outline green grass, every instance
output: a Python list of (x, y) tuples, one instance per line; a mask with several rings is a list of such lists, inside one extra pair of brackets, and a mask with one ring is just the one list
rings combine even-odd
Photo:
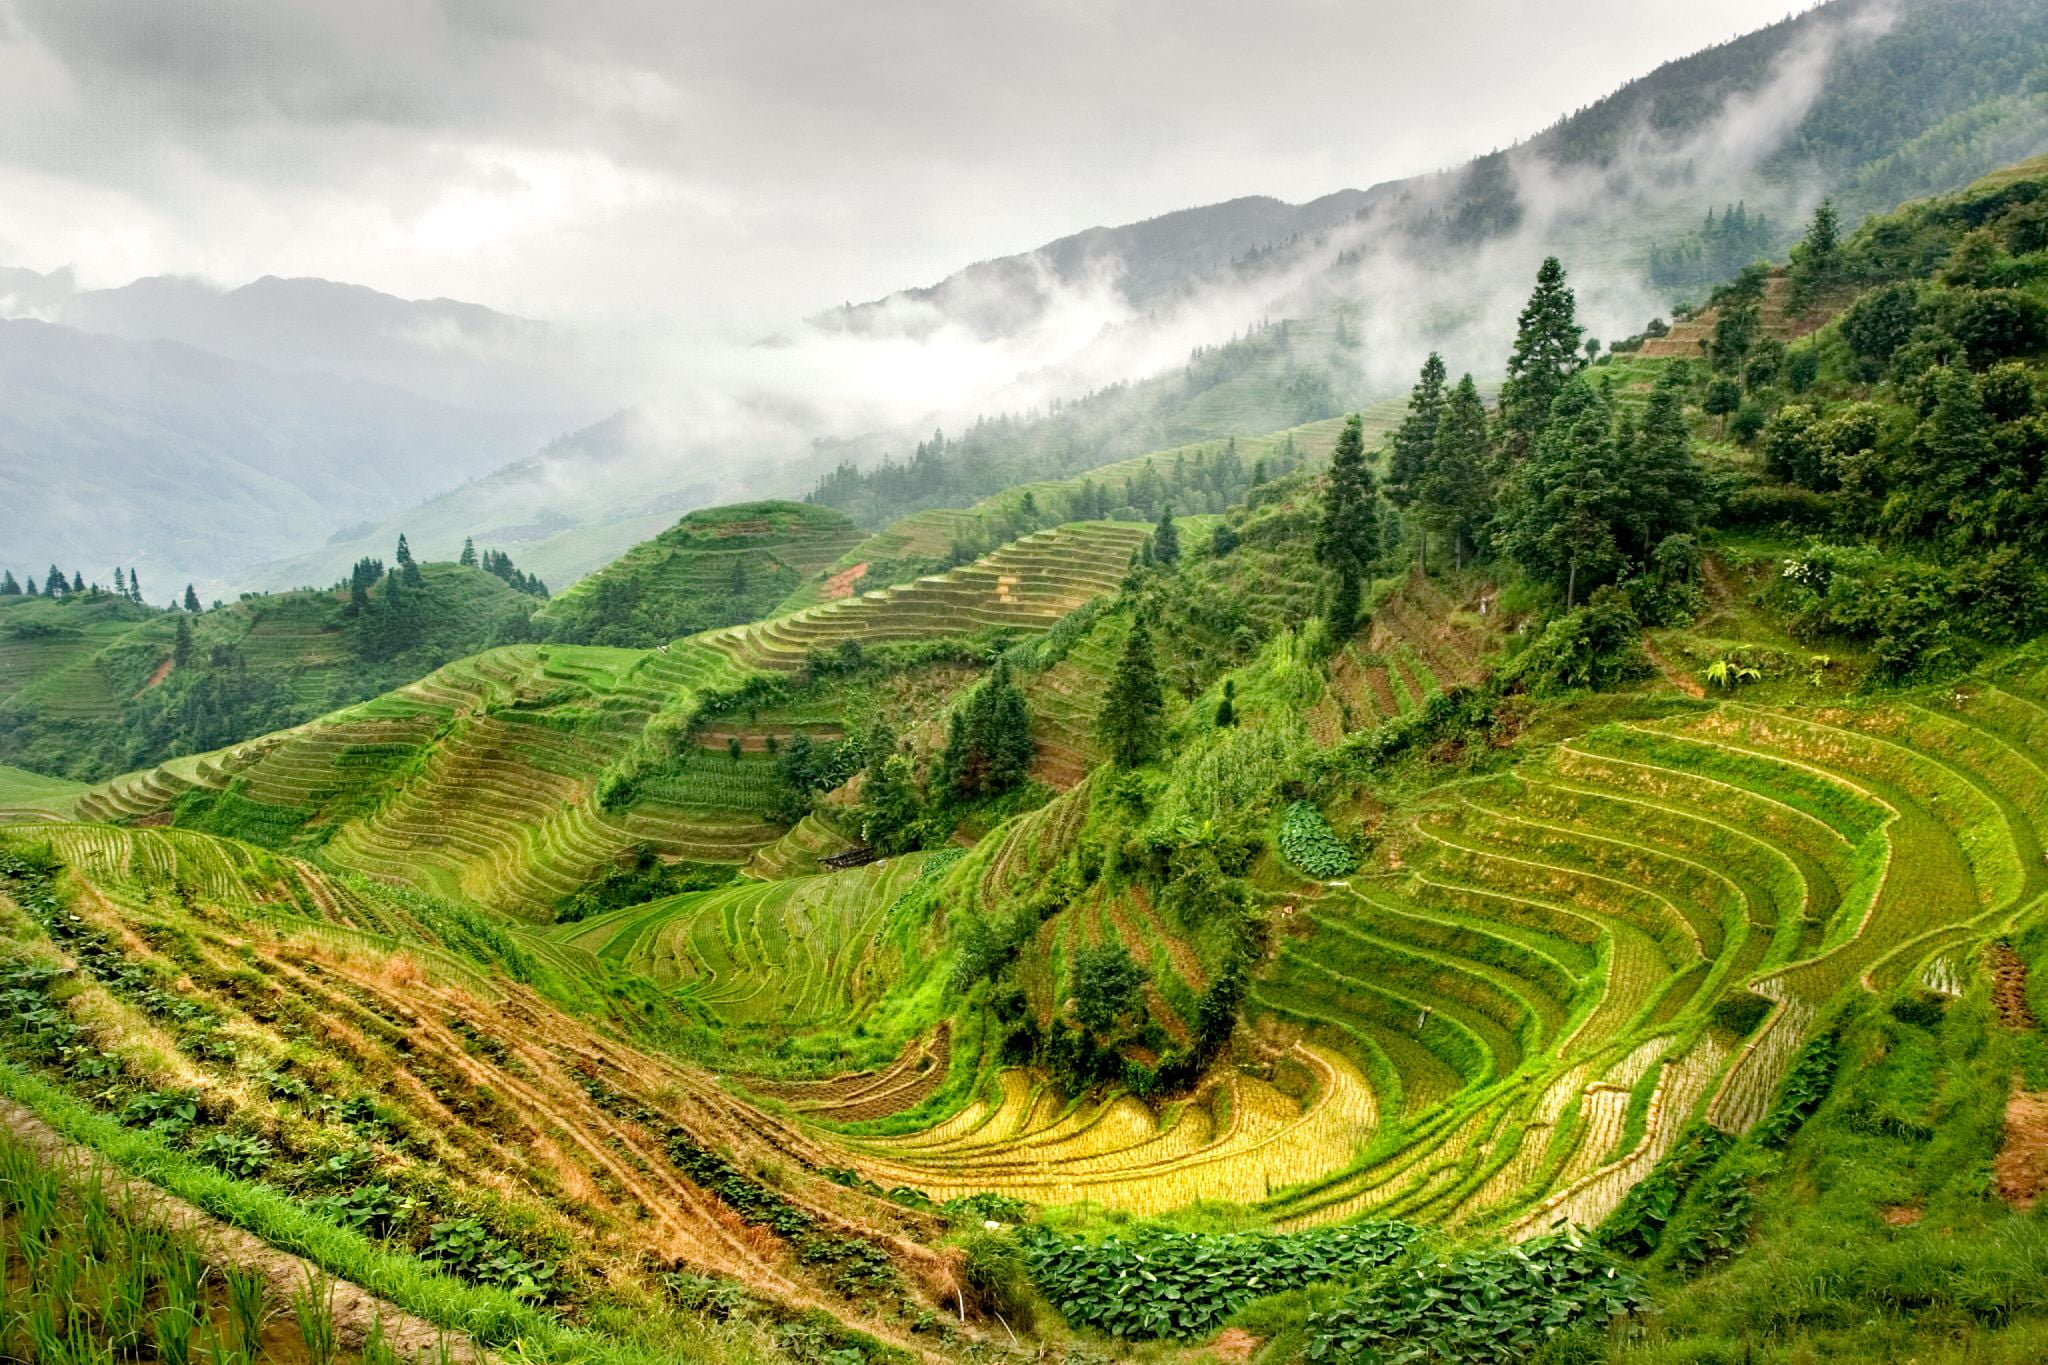
[(0, 813), (9, 818), (43, 818), (68, 816), (86, 789), (84, 784), (0, 764)]

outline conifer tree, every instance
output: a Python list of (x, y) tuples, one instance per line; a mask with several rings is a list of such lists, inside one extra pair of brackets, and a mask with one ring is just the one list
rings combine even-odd
[(1155, 529), (1153, 537), (1153, 556), (1157, 563), (1170, 567), (1177, 565), (1180, 557), (1180, 543), (1171, 502), (1165, 505)]
[(1504, 498), (1502, 548), (1532, 576), (1564, 588), (1567, 606), (1575, 605), (1579, 587), (1618, 568), (1621, 557), (1613, 529), (1624, 496), (1614, 471), (1613, 420), (1605, 396), (1581, 376), (1575, 376), (1559, 395), (1533, 452), (1511, 475)]
[(82, 577), (82, 571), (74, 571), (71, 587), (71, 592), (84, 593), (86, 585)]
[(201, 611), (200, 601), (192, 584), (188, 583), (183, 595), (183, 608), (186, 612), (196, 614)]
[(1451, 543), (1456, 565), (1461, 571), (1468, 551), (1475, 547), (1492, 513), (1492, 491), (1488, 471), (1489, 459), (1487, 422), (1484, 404), (1470, 374), (1465, 374), (1446, 400), (1416, 495), (1417, 511), (1426, 536), (1432, 532)]
[(1235, 692), (1234, 679), (1225, 678), (1223, 693), (1216, 712), (1215, 723), (1216, 728), (1229, 728), (1235, 725), (1236, 719), (1234, 702)]
[(45, 595), (52, 598), (62, 598), (68, 589), (68, 582), (60, 569), (53, 563), (49, 568), (45, 583)]
[(39, 596), (36, 577), (31, 573), (26, 576), (24, 592), (27, 596)]
[(1576, 321), (1575, 293), (1565, 284), (1566, 276), (1558, 257), (1547, 257), (1539, 269), (1536, 286), (1519, 318), (1518, 333), (1500, 398), (1503, 461), (1509, 469), (1531, 454), (1552, 405), (1568, 379), (1582, 367), (1580, 340), (1583, 329)]
[(1142, 619), (1134, 620), (1106, 693), (1096, 728), (1119, 767), (1134, 767), (1144, 762), (1156, 750), (1158, 722), (1165, 707), (1149, 629)]
[(114, 570), (113, 577), (114, 591), (117, 595), (126, 596), (126, 579), (123, 569), (117, 565)]
[(190, 617), (181, 615), (177, 618), (172, 657), (174, 667), (183, 669), (189, 665), (193, 643), (190, 621)]
[(1639, 431), (1618, 443), (1623, 497), (1621, 519), (1631, 535), (1639, 560), (1646, 564), (1653, 549), (1669, 535), (1694, 533), (1707, 509), (1709, 493), (1706, 473), (1694, 454), (1683, 407), (1686, 382), (1682, 373), (1667, 368), (1653, 391)]
[(0, 596), (19, 596), (22, 592), (21, 586), (10, 570), (0, 574)]
[(142, 602), (142, 592), (139, 582), (139, 574), (134, 567), (130, 566), (128, 573), (128, 593), (130, 600), (138, 604)]
[(1445, 404), (1446, 368), (1439, 353), (1431, 351), (1410, 394), (1407, 414), (1393, 435), (1387, 480), (1387, 495), (1396, 505), (1406, 509), (1414, 500), (1436, 438), (1437, 429)]
[(409, 547), (405, 533), (400, 533), (395, 554), (396, 565), (406, 587), (415, 588), (423, 586), (423, 578)]
[(477, 567), (478, 559), (472, 538), (466, 536), (457, 562), (463, 567)]
[(1384, 529), (1374, 477), (1364, 455), (1361, 417), (1355, 413), (1348, 418), (1336, 446), (1326, 480), (1316, 548), (1317, 557), (1335, 576), (1328, 618), (1332, 640), (1348, 640), (1356, 626), (1363, 586), (1377, 567), (1383, 549)]
[(1831, 273), (1836, 263), (1839, 246), (1839, 218), (1831, 199), (1824, 199), (1816, 209), (1800, 247), (1800, 264), (1806, 272), (1817, 278), (1823, 278)]

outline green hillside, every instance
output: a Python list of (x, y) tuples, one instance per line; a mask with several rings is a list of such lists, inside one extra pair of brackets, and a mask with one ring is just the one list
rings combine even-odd
[[(2048, 1192), (2048, 852), (2048, 179), (2036, 164), (1843, 231), (1821, 210), (1788, 260), (1742, 272), (1679, 331), (1588, 352), (1568, 262), (1539, 269), (1492, 395), (1431, 359), (1400, 406), (1008, 489), (959, 512), (919, 509), (875, 537), (793, 503), (699, 516), (570, 598), (564, 620), (637, 583), (650, 601), (701, 600), (719, 540), (772, 534), (806, 547), (812, 600), (645, 648), (528, 640), (466, 654), (373, 699), (78, 790), (0, 770), (0, 980), (0, 1091), (64, 1134), (429, 1321), (525, 1359), (1022, 1360), (2033, 1360), (2048, 1332), (2039, 1205)], [(105, 609), (49, 648), (75, 667)], [(968, 559), (869, 588), (918, 560)]]
[(697, 510), (556, 597), (537, 615), (536, 623), (550, 639), (576, 643), (642, 647), (767, 615), (804, 580), (833, 562), (860, 534), (850, 521), (830, 509), (789, 502), (759, 502)]
[(498, 640), (525, 638), (535, 600), (494, 574), (455, 564), (426, 564), (417, 590), (399, 586), (397, 613), (388, 613), (390, 586), (381, 582), (368, 593), (366, 608), (352, 609), (347, 587), (256, 595), (197, 614), (155, 610), (91, 590), (61, 598), (0, 595), (0, 761), (89, 781), (163, 758), (253, 737), (385, 690)]

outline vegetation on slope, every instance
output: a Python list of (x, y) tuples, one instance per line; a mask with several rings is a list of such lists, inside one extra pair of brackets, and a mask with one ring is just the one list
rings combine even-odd
[(0, 594), (0, 760), (48, 773), (86, 780), (255, 737), (388, 690), (491, 644), (526, 638), (535, 598), (506, 581), (516, 570), (504, 559), (502, 572), (461, 564), (411, 564), (409, 554), (389, 568), (371, 561), (333, 589), (257, 594), (203, 611), (195, 597), (182, 609), (159, 611), (89, 587), (57, 597)]
[[(688, 1336), (725, 1275), (859, 1326), (829, 1350), (983, 1352), (966, 1317), (1063, 1343), (1069, 1330), (1197, 1338), (1229, 1319), (1267, 1359), (1697, 1359), (1956, 1350), (2024, 1359), (2043, 1331), (2022, 1204), (2048, 1187), (2035, 987), (2048, 874), (2048, 681), (2034, 497), (2042, 363), (2037, 170), (1839, 232), (1823, 212), (1786, 266), (1737, 279), (1671, 348), (1588, 348), (1562, 264), (1544, 263), (1492, 404), (1433, 357), (1378, 443), (1361, 419), (1334, 424), (1328, 466), (1245, 483), (1232, 506), (1033, 529), (949, 573), (644, 650), (553, 643), (492, 650), (323, 721), (94, 788), (77, 812), (182, 828), (48, 823), (10, 837), (21, 999), (0, 1082), (160, 1170), (265, 1171), (280, 1191), (251, 1217), (349, 1224), (334, 1259), (415, 1294), (422, 1262), (490, 1291), (494, 1340), (528, 1332), (548, 1358)], [(801, 1359), (787, 1322), (753, 1301), (740, 1315)], [(1219, 451), (1174, 472), (1182, 491), (1213, 491)], [(1771, 1288), (1796, 1263), (1828, 1272), (1795, 1294)], [(383, 1185), (397, 1202), (353, 1209), (345, 1196)], [(339, 1183), (336, 1144), (369, 1152)], [(1230, 1282), (1191, 1311), (1189, 1284)]]

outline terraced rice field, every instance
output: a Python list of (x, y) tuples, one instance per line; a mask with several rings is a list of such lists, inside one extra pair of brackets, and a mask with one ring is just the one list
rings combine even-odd
[(1031, 714), (1033, 749), (1030, 777), (1064, 791), (1080, 782), (1103, 758), (1094, 730), (1104, 691), (1113, 672), (1127, 625), (1121, 617), (1106, 617), (1072, 647), (1062, 661), (1024, 682)]
[(1326, 692), (1307, 716), (1311, 734), (1321, 744), (1335, 743), (1346, 732), (1366, 728), (1418, 708), (1433, 693), (1449, 686), (1474, 684), (1482, 678), (1497, 648), (1497, 637), (1487, 627), (1483, 617), (1453, 601), (1434, 581), (1417, 572), (1411, 573), (1375, 611), (1369, 632), (1339, 649), (1326, 668)]
[[(1358, 1057), (1384, 1111), (1419, 1125), (1401, 1149), (1275, 1204), (1282, 1217), (1305, 1222), (1371, 1211), (1538, 1231), (1561, 1219), (1594, 1223), (1696, 1117), (1739, 1131), (1758, 1120), (1817, 1016), (1842, 989), (1886, 989), (1924, 977), (2048, 891), (2037, 830), (2048, 811), (2048, 676), (2037, 674), (1906, 704), (1793, 712), (1730, 705), (1656, 723), (1604, 727), (1571, 740), (1513, 776), (1455, 786), (1416, 818), (1373, 871), (1321, 889), (1296, 907), (1310, 932), (1288, 940), (1254, 995), (1257, 1011)], [(1768, 1018), (1744, 1039), (1708, 1022), (1713, 1003), (1746, 988), (1772, 1002)]]
[(722, 652), (743, 668), (785, 672), (800, 669), (811, 649), (831, 649), (847, 639), (869, 643), (940, 638), (994, 628), (1041, 631), (1092, 598), (1114, 590), (1146, 532), (1140, 525), (1106, 523), (1077, 523), (1027, 536), (969, 565), (910, 584), (870, 592), (757, 623), (704, 634), (695, 640)]
[[(1127, 1096), (1066, 1104), (1017, 1072), (938, 1127), (903, 1137), (844, 1140), (850, 1160), (873, 1179), (951, 1194), (984, 1187), (1036, 1200), (1090, 1199), (1144, 1213), (1202, 1194), (1260, 1202), (1285, 1227), (1371, 1214), (1532, 1235), (1562, 1222), (1596, 1224), (1698, 1118), (1738, 1132), (1757, 1122), (1817, 1019), (1841, 992), (1940, 979), (2048, 893), (2040, 830), (2048, 825), (2048, 670), (2033, 663), (1996, 679), (1895, 703), (1796, 710), (1728, 705), (1583, 732), (1512, 773), (1444, 787), (1385, 839), (1376, 863), (1344, 880), (1304, 886), (1275, 912), (1275, 947), (1247, 1006), (1259, 1034), (1318, 1075), (1289, 1107), (1240, 1075), (1228, 1101), (1150, 1109)], [(962, 868), (986, 902), (1032, 877), (1038, 850), (1058, 846), (1061, 801), (1000, 832)], [(1027, 950), (1053, 980), (1063, 953), (1116, 934), (1142, 958), (1157, 948), (1132, 904), (1071, 906)], [(1716, 1021), (1714, 1005), (1746, 991), (1768, 1001), (1768, 1015), (1745, 1036)]]
[(988, 1190), (1046, 1205), (1087, 1200), (1141, 1214), (1158, 1213), (1207, 1198), (1251, 1203), (1348, 1161), (1375, 1126), (1374, 1093), (1350, 1061), (1335, 1051), (1303, 1045), (1281, 1058), (1292, 1092), (1246, 1074), (1228, 1074), (1206, 1092), (1158, 1113), (1131, 1096), (1114, 1093), (1091, 1099), (1067, 1101), (1022, 1070), (1000, 1071), (987, 1092), (940, 1125), (905, 1137), (838, 1139), (846, 1163), (885, 1187), (905, 1183), (943, 1199)]
[[(807, 1174), (838, 1156), (787, 1121), (743, 1104), (702, 1070), (649, 1054), (586, 1026), (528, 987), (436, 955), (430, 930), (413, 924), (403, 949), (341, 913), (252, 893), (250, 875), (279, 869), (282, 859), (193, 832), (55, 827), (58, 854), (70, 862), (82, 924), (181, 1003), (176, 1024), (109, 982), (104, 957), (76, 972), (78, 1018), (135, 1076), (196, 1095), (204, 1112), (270, 1138), (287, 1161), (335, 1152), (335, 1095), (374, 1105), (377, 1118), (347, 1134), (382, 1179), (435, 1193), (466, 1213), (493, 1210), (591, 1273), (642, 1275), (653, 1293), (653, 1266), (740, 1277), (757, 1292), (852, 1323), (898, 1345), (911, 1345), (900, 1304), (935, 1305), (946, 1278), (938, 1256), (914, 1244), (934, 1236), (939, 1223)], [(863, 1241), (895, 1274), (856, 1300), (797, 1245), (797, 1234), (746, 1221), (687, 1160), (690, 1153), (723, 1152), (739, 1182), (765, 1192), (757, 1171), (785, 1171), (771, 1197), (807, 1232)], [(301, 886), (321, 883), (318, 874), (293, 866), (283, 878)], [(232, 1042), (209, 1050), (188, 1046), (202, 1035)]]
[(835, 1026), (856, 1021), (877, 998), (908, 975), (910, 938), (890, 917), (899, 899), (915, 882), (928, 855), (916, 854), (839, 872), (767, 882), (746, 881), (724, 888), (668, 898), (555, 929), (550, 936), (565, 947), (671, 987), (727, 1024), (793, 1030)]

